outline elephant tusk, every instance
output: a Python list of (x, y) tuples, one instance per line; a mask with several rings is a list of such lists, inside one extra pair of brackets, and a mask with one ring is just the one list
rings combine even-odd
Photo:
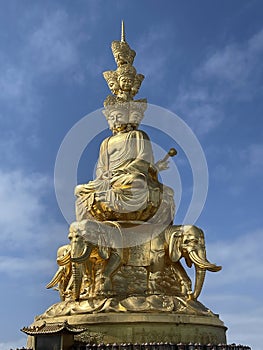
[(201, 269), (204, 269), (208, 270), (212, 272), (216, 272), (221, 270), (223, 268), (220, 266), (218, 266), (215, 264), (210, 263), (207, 259), (203, 259), (199, 257), (199, 255), (195, 252), (197, 251), (191, 251), (190, 253), (189, 251), (189, 256), (194, 263), (198, 265)]
[(47, 284), (46, 288), (49, 289), (53, 287), (59, 283), (63, 276), (63, 269), (61, 266), (54, 276), (51, 281)]
[(190, 294), (189, 297), (190, 300), (196, 300), (199, 296), (201, 292), (203, 285), (205, 279), (206, 271), (205, 269), (198, 267), (200, 266), (195, 265), (195, 284), (193, 293)]
[(84, 250), (83, 251), (80, 255), (79, 257), (71, 257), (71, 261), (74, 262), (78, 263), (82, 263), (89, 258), (91, 251), (91, 247), (85, 246)]

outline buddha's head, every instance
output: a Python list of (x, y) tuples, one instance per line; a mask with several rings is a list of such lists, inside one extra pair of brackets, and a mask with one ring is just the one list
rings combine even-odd
[(131, 89), (131, 95), (134, 96), (138, 93), (139, 90), (143, 80), (144, 80), (144, 75), (140, 74), (136, 74), (133, 85)]
[(136, 54), (135, 51), (130, 48), (128, 44), (124, 41), (113, 41), (111, 47), (112, 45), (112, 51), (116, 62), (118, 67), (125, 64), (133, 64), (134, 58)]
[(128, 110), (119, 106), (118, 106), (110, 111), (109, 112), (107, 118), (108, 123), (111, 130), (117, 130), (125, 126), (129, 123), (129, 117)]
[(118, 92), (120, 87), (117, 78), (117, 73), (114, 71), (107, 71), (102, 74), (107, 82), (109, 88), (113, 94), (117, 94)]
[(140, 99), (142, 100), (133, 101), (129, 103), (130, 108), (129, 109), (129, 123), (136, 128), (138, 127), (142, 120), (144, 116), (144, 113), (147, 107), (147, 100), (145, 99)]
[(114, 132), (118, 132), (124, 130), (129, 123), (129, 103), (120, 101), (114, 96), (109, 95), (104, 102), (104, 106), (105, 108), (103, 112), (108, 122), (109, 126), (110, 129)]
[(129, 64), (125, 64), (123, 65), (117, 69), (117, 74), (118, 78), (117, 78), (119, 85), (121, 89), (122, 90), (126, 92), (130, 92), (132, 87), (133, 86), (136, 74), (136, 69), (132, 66)]

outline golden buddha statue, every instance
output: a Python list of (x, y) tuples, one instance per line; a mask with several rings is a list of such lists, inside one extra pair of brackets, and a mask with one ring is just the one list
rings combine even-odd
[[(39, 319), (51, 319), (67, 315), (75, 321), (74, 317), (96, 313), (114, 313), (163, 312), (167, 314), (176, 312), (181, 314), (214, 317), (209, 310), (198, 301), (207, 271), (219, 271), (221, 267), (209, 262), (207, 258), (203, 231), (196, 226), (188, 225), (173, 225), (175, 207), (172, 189), (158, 181), (158, 173), (168, 168), (168, 158), (177, 152), (172, 148), (162, 160), (155, 162), (151, 143), (147, 134), (139, 128), (147, 106), (146, 99), (133, 100), (144, 78), (143, 74), (138, 74), (133, 66), (135, 53), (126, 42), (123, 29), (121, 40), (112, 42), (112, 49), (118, 69), (104, 72), (104, 77), (112, 93), (104, 102), (104, 113), (112, 134), (101, 143), (95, 179), (87, 183), (76, 186), (76, 221), (70, 225), (68, 237), (71, 243), (59, 248), (57, 256), (58, 270), (46, 288), (59, 288), (61, 301), (48, 309)], [(193, 284), (180, 260), (185, 258), (186, 266), (195, 266), (195, 280)]]
[[(142, 100), (130, 102), (122, 102), (113, 96), (108, 96), (104, 104), (105, 108), (104, 112), (113, 135), (102, 142), (96, 172), (96, 179), (86, 184), (78, 185), (74, 191), (77, 197), (76, 206), (76, 216), (78, 221), (93, 218), (100, 221), (107, 220), (137, 220), (144, 221), (152, 217), (156, 212), (162, 200), (164, 187), (158, 180), (158, 168), (154, 163), (153, 153), (151, 143), (147, 134), (143, 131), (137, 129), (142, 118), (146, 107), (146, 101)], [(169, 197), (169, 207), (174, 209), (173, 198), (173, 190), (165, 187), (166, 197)], [(174, 213), (171, 211), (171, 221)]]
[(135, 56), (134, 52), (125, 41), (124, 30), (121, 41), (113, 41), (112, 49), (117, 65), (117, 69), (104, 72), (103, 74), (113, 95), (108, 96), (104, 102), (104, 113), (113, 135), (105, 139), (101, 144), (95, 179), (86, 184), (78, 185), (75, 190), (76, 199), (76, 221), (91, 219), (102, 221), (106, 220), (129, 221), (147, 221), (156, 213), (162, 201), (166, 203), (168, 217), (165, 221), (172, 222), (174, 214), (173, 190), (162, 185), (158, 179), (158, 171), (166, 169), (168, 160), (155, 164), (150, 139), (144, 131), (138, 130), (139, 125), (144, 115), (147, 105), (146, 99), (132, 100), (137, 93), (144, 78), (143, 74), (138, 74), (132, 64)]

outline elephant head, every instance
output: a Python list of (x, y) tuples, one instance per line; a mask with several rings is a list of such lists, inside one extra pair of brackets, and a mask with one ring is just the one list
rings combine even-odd
[(70, 296), (75, 300), (79, 299), (83, 278), (86, 273), (87, 267), (85, 263), (90, 255), (93, 245), (86, 241), (85, 236), (87, 229), (87, 220), (80, 222), (74, 222), (70, 225), (68, 237), (70, 241), (70, 244), (60, 247), (57, 253), (57, 263), (59, 267), (56, 273), (52, 279), (45, 288), (51, 288), (57, 285), (60, 293), (61, 300), (65, 300), (65, 296)]
[(167, 229), (166, 234), (166, 240), (169, 246), (169, 255), (170, 259), (174, 262), (178, 262), (181, 258), (185, 258), (186, 263), (188, 267), (192, 267), (192, 263), (194, 263), (196, 273), (194, 290), (189, 296), (190, 299), (196, 300), (200, 294), (204, 282), (206, 271), (207, 270), (214, 272), (221, 270), (222, 267), (209, 262), (206, 257), (206, 251), (205, 244), (204, 235), (203, 231), (195, 226), (187, 225), (181, 226), (172, 226)]
[(57, 284), (61, 300), (65, 300), (65, 292), (69, 282), (71, 274), (71, 260), (70, 262), (71, 246), (68, 244), (58, 248), (57, 255), (57, 264), (60, 266), (52, 279), (45, 288), (49, 288), (55, 287)]
[[(116, 226), (104, 223), (86, 220), (82, 221), (72, 223), (70, 227), (69, 238), (71, 241), (71, 257), (73, 277), (73, 281), (76, 281), (76, 287), (73, 291), (73, 297), (77, 300), (79, 295), (81, 284), (78, 283), (79, 279), (79, 266), (86, 263), (91, 255), (93, 248), (97, 247), (95, 254), (97, 259), (102, 259), (107, 262), (104, 267), (102, 274), (103, 278), (103, 285), (101, 286), (101, 290), (108, 293), (112, 289), (111, 280), (112, 276), (120, 266), (122, 262), (122, 250), (106, 246), (110, 235), (114, 236), (116, 232)], [(118, 228), (116, 233), (119, 233)]]
[(88, 259), (92, 251), (93, 245), (87, 243), (84, 237), (84, 233), (86, 232), (86, 221), (81, 221), (79, 222), (74, 222), (70, 225), (68, 237), (71, 243), (70, 242), (71, 247), (71, 251), (70, 258), (72, 266), (72, 297), (75, 301), (79, 299), (82, 282), (82, 280), (84, 273), (83, 262)]

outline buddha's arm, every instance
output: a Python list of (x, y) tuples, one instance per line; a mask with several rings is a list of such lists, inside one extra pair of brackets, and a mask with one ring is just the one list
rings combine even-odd
[(108, 171), (108, 154), (107, 152), (108, 138), (104, 140), (103, 141), (100, 147), (100, 150), (98, 162), (96, 170), (96, 177), (97, 179), (102, 177), (105, 172)]
[(123, 167), (123, 170), (129, 173), (136, 172), (140, 171), (138, 172), (145, 174), (146, 176), (149, 172), (152, 173), (156, 173), (157, 171), (156, 167), (154, 165), (154, 161), (152, 148), (151, 143), (147, 134), (141, 131), (135, 131), (132, 135), (136, 142), (132, 145), (136, 147), (135, 157), (127, 164)]

